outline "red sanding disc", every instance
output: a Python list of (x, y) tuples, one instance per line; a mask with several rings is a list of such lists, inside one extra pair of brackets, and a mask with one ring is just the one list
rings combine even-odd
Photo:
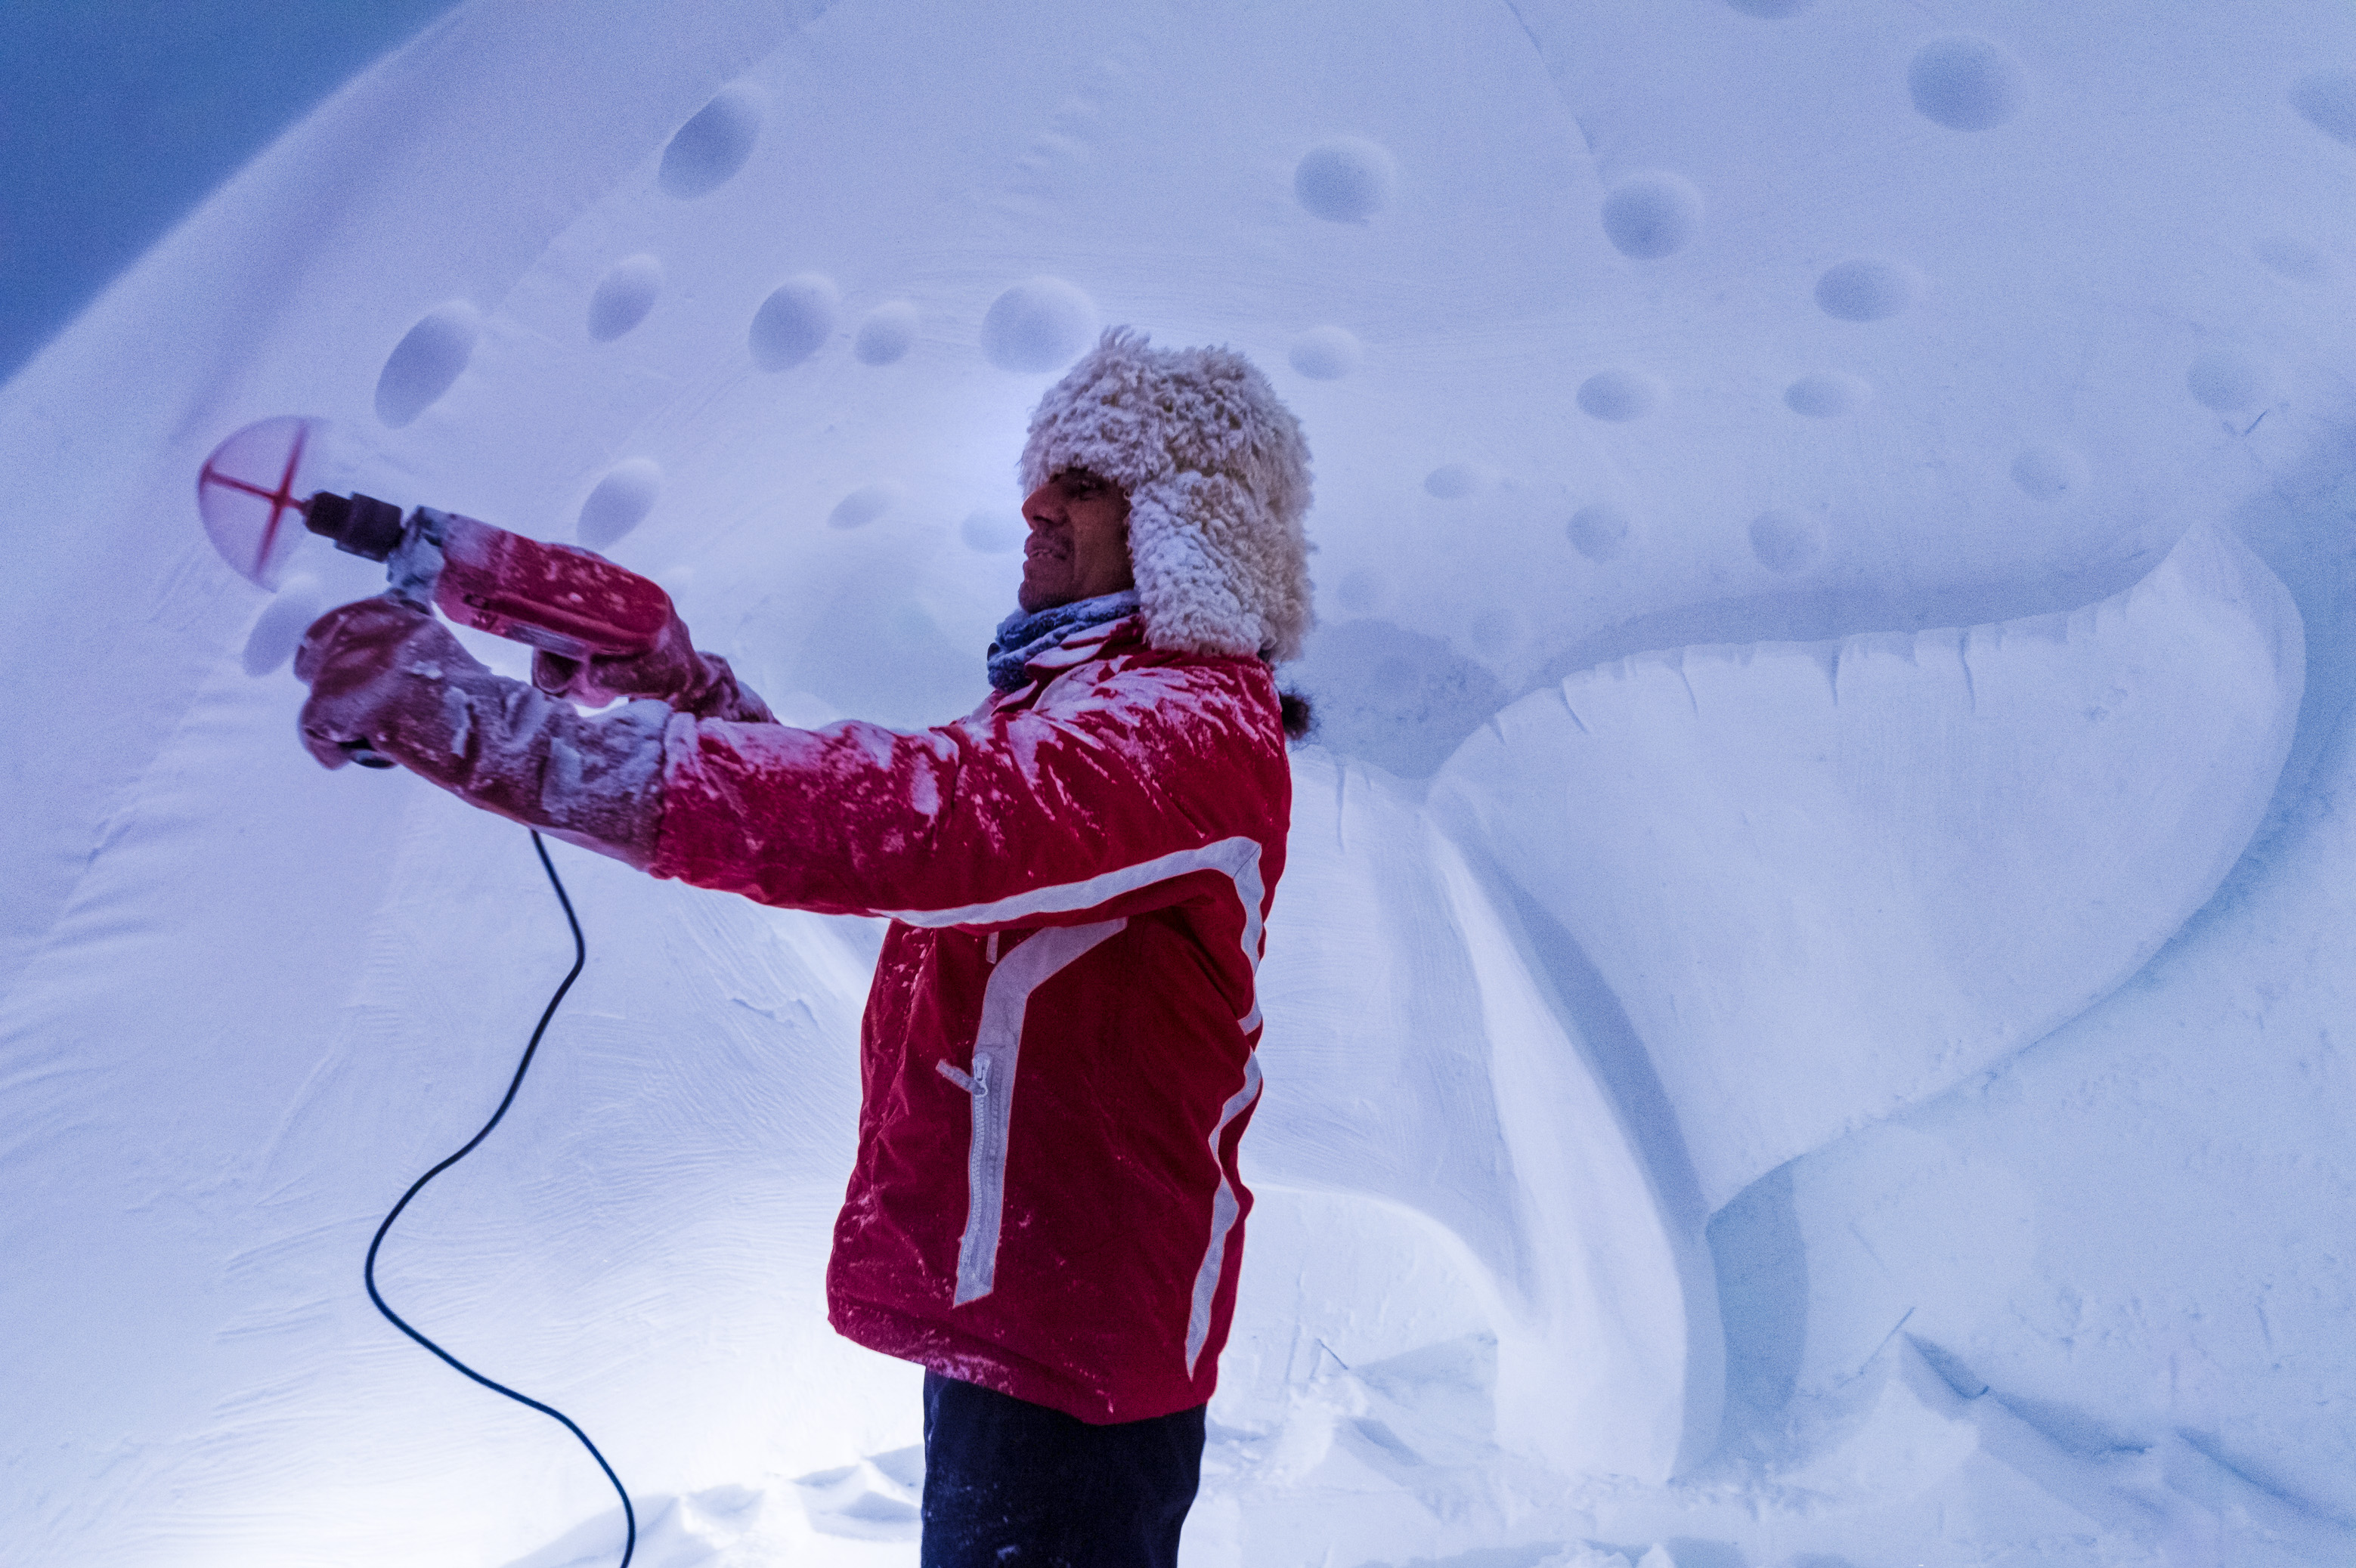
[(201, 468), (198, 485), (198, 507), (208, 534), (220, 554), (235, 571), (263, 588), (275, 591), (286, 563), (305, 536), (302, 507), (316, 486), (309, 481), (324, 421), (289, 414), (264, 420), (236, 432), (216, 448)]

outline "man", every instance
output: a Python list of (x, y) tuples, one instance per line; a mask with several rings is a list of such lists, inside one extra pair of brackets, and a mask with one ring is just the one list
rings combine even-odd
[[(1290, 817), (1284, 720), (1269, 666), (1295, 655), (1312, 617), (1303, 529), (1311, 477), (1300, 427), (1249, 362), (1226, 349), (1159, 350), (1117, 328), (1042, 399), (1021, 462), (1029, 533), (1018, 612), (1001, 624), (987, 662), (994, 695), (965, 720), (914, 734), (849, 721), (810, 732), (776, 724), (721, 659), (694, 652), (680, 625), (650, 655), (587, 666), (541, 657), (531, 687), (494, 677), (424, 613), (389, 598), (342, 607), (309, 630), (296, 668), (314, 688), (301, 720), (307, 746), (331, 768), (356, 738), (476, 804), (613, 854), (649, 871), (794, 908), (891, 916), (863, 1021), (860, 1144), (828, 1271), (830, 1321), (851, 1339), (926, 1366), (924, 1563), (1174, 1564), (1179, 1528), (1195, 1491), (1207, 1403), (1232, 1311), (1248, 1198), (1237, 1149), (1259, 1093), (1255, 975)], [(637, 699), (594, 719), (548, 694)]]

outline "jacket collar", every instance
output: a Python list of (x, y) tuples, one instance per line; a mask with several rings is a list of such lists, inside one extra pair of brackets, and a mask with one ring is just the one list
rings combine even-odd
[(1025, 661), (1024, 670), (1031, 677), (1029, 683), (996, 696), (1000, 703), (1028, 699), (1047, 683), (1066, 671), (1091, 660), (1108, 657), (1144, 645), (1144, 627), (1141, 614), (1131, 613), (1117, 619), (1079, 627)]

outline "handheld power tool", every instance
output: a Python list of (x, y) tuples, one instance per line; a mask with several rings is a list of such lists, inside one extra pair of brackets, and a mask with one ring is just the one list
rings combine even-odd
[[(348, 553), (387, 562), (391, 593), (439, 611), (451, 621), (573, 659), (637, 655), (651, 649), (673, 615), (672, 603), (660, 586), (582, 549), (531, 539), (473, 518), (421, 506), (404, 517), (398, 507), (368, 496), (319, 493), (304, 503), (305, 526)], [(343, 746), (363, 766), (391, 765), (360, 740)]]
[[(214, 546), (235, 570), (263, 588), (276, 590), (302, 537), (286, 525), (295, 516), (342, 551), (387, 563), (390, 592), (460, 624), (574, 660), (632, 656), (651, 650), (674, 615), (670, 599), (660, 586), (578, 547), (541, 541), (466, 517), (423, 506), (409, 511), (368, 495), (314, 490), (309, 476), (322, 464), (329, 432), (323, 421), (284, 415), (248, 425), (223, 441), (204, 464), (198, 478), (199, 510)], [(344, 744), (355, 761), (376, 768), (391, 765), (360, 741)]]

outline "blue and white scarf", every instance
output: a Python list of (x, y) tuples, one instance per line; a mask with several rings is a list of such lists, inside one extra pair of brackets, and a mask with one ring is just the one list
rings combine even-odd
[(1001, 693), (1015, 690), (1027, 682), (1026, 661), (1054, 646), (1075, 631), (1119, 619), (1138, 612), (1141, 598), (1134, 590), (1126, 590), (1047, 608), (1036, 613), (1015, 612), (1001, 622), (987, 654), (987, 666), (991, 688)]

